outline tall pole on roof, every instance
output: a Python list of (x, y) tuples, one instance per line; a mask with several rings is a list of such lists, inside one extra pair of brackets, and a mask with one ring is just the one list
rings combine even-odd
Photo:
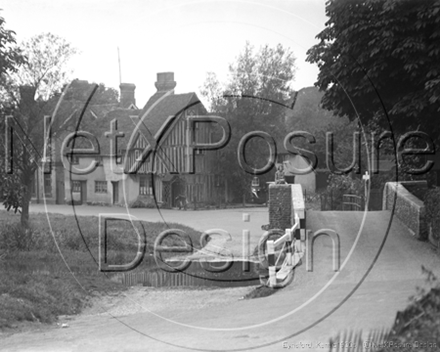
[(121, 74), (121, 68), (120, 53), (119, 47), (117, 47), (118, 54), (118, 58), (119, 72), (119, 81), (120, 85), (122, 83)]

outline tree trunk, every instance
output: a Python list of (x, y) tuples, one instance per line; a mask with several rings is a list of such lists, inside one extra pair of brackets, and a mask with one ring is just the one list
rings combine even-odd
[(29, 226), (29, 201), (23, 201), (22, 209), (21, 214), (21, 224), (24, 228), (28, 228)]
[(27, 169), (23, 176), (23, 182), (25, 186), (24, 188), (21, 209), (22, 207), (21, 214), (21, 225), (26, 228), (30, 227), (29, 226), (29, 207), (32, 194), (32, 183), (34, 182), (34, 178), (35, 170), (31, 169)]

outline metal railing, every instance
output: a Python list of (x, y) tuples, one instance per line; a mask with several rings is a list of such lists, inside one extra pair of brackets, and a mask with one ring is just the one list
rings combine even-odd
[(347, 211), (360, 211), (364, 209), (364, 198), (361, 196), (350, 194), (345, 194), (344, 193), (343, 198), (342, 210)]

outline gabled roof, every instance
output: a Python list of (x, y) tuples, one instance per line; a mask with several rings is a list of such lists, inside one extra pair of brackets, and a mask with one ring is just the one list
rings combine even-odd
[(147, 103), (139, 114), (140, 119), (145, 115), (146, 115), (144, 119), (147, 127), (154, 135), (163, 125), (169, 116), (174, 116), (179, 113), (183, 112), (191, 107), (191, 106), (201, 104), (196, 94), (192, 92), (193, 93), (177, 94), (178, 95), (173, 94), (163, 97), (156, 97), (157, 93), (151, 97)]
[(91, 132), (96, 136), (99, 142), (101, 155), (109, 155), (110, 151), (110, 138), (105, 137), (105, 132), (109, 132), (112, 120), (116, 119), (118, 124), (117, 128), (117, 132), (124, 132), (124, 137), (118, 138), (118, 149), (127, 149), (131, 137), (139, 120), (144, 116), (143, 120), (144, 124), (143, 127), (148, 129), (153, 136), (158, 132), (170, 116), (177, 116), (185, 112), (185, 110), (193, 106), (202, 107), (202, 113), (207, 112), (195, 93), (187, 93), (185, 94), (170, 95), (152, 103), (149, 101), (142, 110), (135, 110), (120, 108), (115, 109), (109, 112), (106, 116), (95, 121), (87, 126), (84, 130)]

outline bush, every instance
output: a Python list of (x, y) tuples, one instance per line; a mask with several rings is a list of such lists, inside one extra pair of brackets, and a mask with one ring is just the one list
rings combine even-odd
[(106, 203), (108, 202), (98, 201), (87, 201), (86, 204), (92, 206), (109, 206), (112, 204)]
[[(408, 350), (431, 351), (437, 350), (440, 345), (440, 286), (438, 280), (430, 270), (422, 266), (422, 273), (426, 276), (427, 288), (418, 288), (416, 296), (412, 297), (412, 301), (408, 307), (403, 311), (398, 313), (394, 325), (388, 338), (391, 341), (395, 342), (395, 346), (402, 345), (414, 346), (413, 348)], [(403, 349), (395, 348), (384, 348), (382, 352), (400, 351)], [(420, 343), (425, 343), (429, 345), (425, 348), (415, 346), (417, 341)]]
[(362, 180), (358, 178), (353, 178), (349, 175), (339, 175), (331, 174), (328, 179), (328, 189), (339, 190), (344, 192), (344, 193), (360, 195), (364, 193), (364, 185)]
[(305, 198), (305, 204), (306, 210), (313, 210), (317, 211), (321, 210), (321, 195), (318, 193), (311, 195), (306, 195)]
[[(330, 174), (328, 180), (328, 184), (327, 188), (325, 192), (323, 192), (324, 196), (330, 197), (331, 199), (332, 210), (342, 210), (343, 196), (345, 194), (351, 194), (361, 196), (364, 194), (364, 185), (362, 180), (357, 178), (353, 178), (349, 175), (340, 175)], [(324, 207), (327, 208), (326, 204)]]
[(431, 227), (432, 232), (431, 233), (431, 239), (435, 243), (439, 243), (440, 239), (440, 187), (434, 187), (436, 188), (429, 189), (426, 195), (424, 200), (426, 221), (428, 228), (428, 232)]

